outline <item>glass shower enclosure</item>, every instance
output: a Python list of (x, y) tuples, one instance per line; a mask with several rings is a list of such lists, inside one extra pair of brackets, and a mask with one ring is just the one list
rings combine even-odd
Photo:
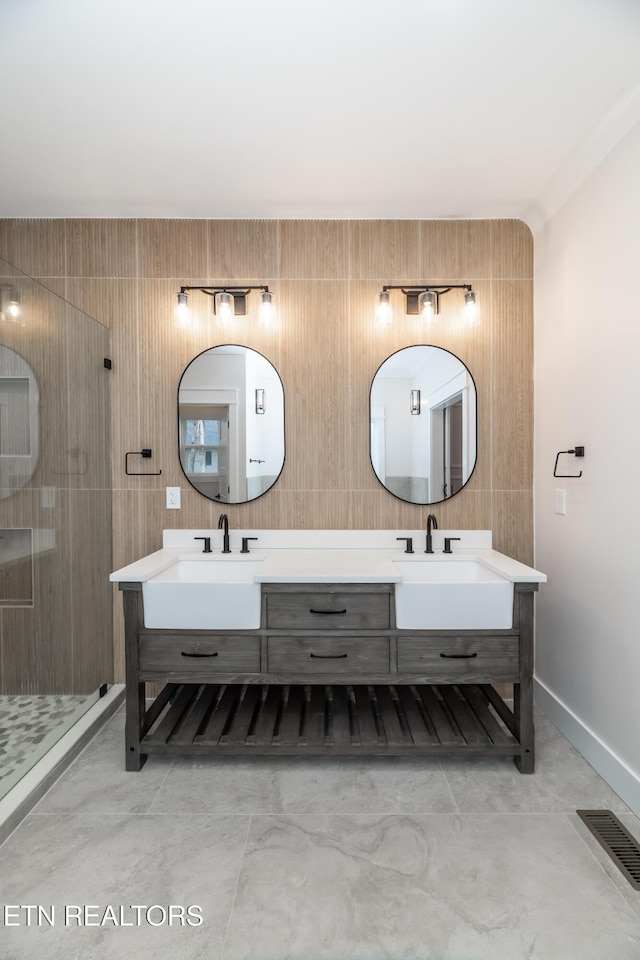
[(108, 577), (111, 567), (110, 387), (109, 329), (0, 259), (0, 799), (96, 700), (113, 678), (112, 599)]

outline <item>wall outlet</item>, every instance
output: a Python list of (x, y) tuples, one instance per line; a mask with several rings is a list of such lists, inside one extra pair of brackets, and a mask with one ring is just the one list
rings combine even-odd
[(555, 488), (555, 513), (561, 515), (566, 515), (567, 511), (567, 491), (563, 488)]
[(56, 502), (56, 487), (41, 487), (41, 504), (42, 508), (50, 509), (55, 508)]
[(180, 509), (181, 503), (181, 491), (180, 487), (166, 487), (166, 509)]

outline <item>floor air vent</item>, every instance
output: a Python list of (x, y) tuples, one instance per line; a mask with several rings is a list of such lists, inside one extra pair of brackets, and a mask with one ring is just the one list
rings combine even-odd
[(576, 812), (631, 885), (636, 889), (640, 890), (640, 847), (638, 843), (615, 815), (610, 810), (577, 810)]

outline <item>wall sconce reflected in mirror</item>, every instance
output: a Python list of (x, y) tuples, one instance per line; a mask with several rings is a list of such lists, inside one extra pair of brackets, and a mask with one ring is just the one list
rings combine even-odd
[(419, 415), (421, 412), (420, 389), (412, 389), (410, 392), (410, 411), (412, 415)]
[(258, 387), (255, 391), (255, 410), (256, 414), (265, 414), (266, 406), (266, 397), (265, 390)]
[(18, 289), (14, 285), (4, 284), (0, 288), (0, 320), (15, 323), (24, 326), (26, 323), (21, 308), (21, 302)]
[(376, 316), (378, 323), (382, 326), (388, 325), (392, 319), (392, 309), (389, 291), (399, 290), (406, 296), (406, 314), (420, 317), (427, 325), (431, 325), (436, 319), (439, 313), (440, 303), (440, 297), (455, 289), (465, 290), (465, 303), (464, 314), (466, 322), (470, 326), (476, 325), (480, 322), (478, 305), (476, 299), (476, 295), (470, 284), (459, 284), (433, 285), (429, 283), (412, 285), (387, 285), (383, 286), (376, 309)]
[(247, 298), (251, 290), (258, 290), (262, 291), (259, 313), (259, 321), (264, 324), (271, 321), (276, 313), (273, 304), (273, 296), (267, 285), (251, 285), (240, 288), (236, 287), (194, 286), (184, 285), (176, 295), (177, 301), (174, 312), (174, 322), (177, 327), (186, 328), (191, 325), (191, 313), (188, 303), (188, 293), (194, 290), (199, 291), (213, 298), (213, 313), (221, 325), (229, 325), (235, 316), (244, 316), (247, 312)]

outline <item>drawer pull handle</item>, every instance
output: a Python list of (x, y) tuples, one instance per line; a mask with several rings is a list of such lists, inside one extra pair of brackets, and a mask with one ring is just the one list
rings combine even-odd
[(347, 613), (347, 609), (337, 610), (319, 610), (310, 608), (310, 613), (314, 614), (329, 615), (338, 615)]
[(209, 658), (218, 656), (218, 652), (208, 653), (186, 652), (182, 651), (180, 655), (184, 657), (199, 658)]
[(440, 653), (440, 658), (463, 659), (473, 658), (477, 657), (477, 652), (466, 654), (450, 654)]
[(347, 652), (339, 655), (318, 655), (313, 653), (309, 653), (310, 658), (321, 659), (346, 659), (348, 656)]

